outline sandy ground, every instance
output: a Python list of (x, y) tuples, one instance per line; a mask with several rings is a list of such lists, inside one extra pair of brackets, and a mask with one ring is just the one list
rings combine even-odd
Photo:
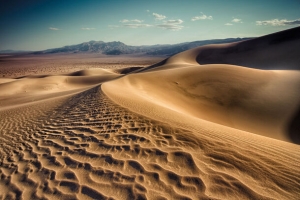
[[(262, 67), (249, 68), (255, 61), (235, 64), (232, 56), (224, 63), (217, 59), (214, 63), (212, 57), (219, 58), (226, 51), (240, 53), (232, 50), (233, 46), (248, 46), (253, 51), (258, 51), (253, 42), (202, 47), (183, 52), (154, 65), (164, 58), (130, 57), (95, 57), (62, 55), (41, 57), (19, 56), (0, 58), (1, 75), (0, 86), (0, 199), (298, 199), (300, 191), (300, 157), (298, 111), (300, 104), (300, 72), (295, 69), (295, 61), (286, 69), (282, 66), (273, 70), (266, 70)], [(263, 41), (272, 41), (285, 36), (281, 34), (264, 37)], [(207, 49), (216, 53), (210, 58), (200, 58)], [(278, 56), (278, 46), (274, 45), (274, 55)], [(259, 57), (257, 66), (263, 66)], [(295, 50), (299, 50), (299, 45), (294, 45)], [(286, 59), (286, 54), (282, 53), (282, 59)], [(272, 46), (268, 50), (272, 55)], [(279, 40), (285, 44), (287, 40)]]
[(30, 75), (51, 75), (74, 72), (77, 71), (92, 68), (115, 69), (129, 67), (143, 67), (151, 65), (160, 61), (166, 57), (149, 57), (140, 55), (108, 56), (100, 54), (58, 54), (36, 55), (25, 54), (5, 55), (0, 55), (0, 78), (17, 78)]

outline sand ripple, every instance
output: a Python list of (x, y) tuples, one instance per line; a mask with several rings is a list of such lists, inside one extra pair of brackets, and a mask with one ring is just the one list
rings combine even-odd
[(214, 138), (196, 137), (191, 130), (180, 128), (156, 121), (134, 113), (116, 104), (106, 97), (101, 90), (101, 85), (72, 96), (45, 101), (22, 107), (4, 110), (0, 111), (0, 125), (1, 129), (0, 146), (0, 182), (1, 188), (0, 199), (175, 199), (296, 199), (300, 192), (299, 161), (299, 154), (295, 156), (281, 149), (266, 151), (258, 145), (250, 144), (251, 148), (243, 145)]

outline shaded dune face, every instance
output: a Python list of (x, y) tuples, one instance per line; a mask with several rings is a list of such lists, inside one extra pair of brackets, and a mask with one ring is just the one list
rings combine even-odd
[(287, 132), (289, 137), (293, 143), (300, 144), (300, 105), (298, 109), (295, 113), (291, 118), (291, 119), (287, 125)]
[(300, 58), (299, 54), (300, 38), (300, 27), (296, 28), (253, 39), (246, 41), (234, 43), (230, 45), (215, 45), (204, 47), (202, 51), (201, 49), (196, 59), (198, 63), (203, 64), (230, 64), (244, 66), (258, 69), (285, 70), (300, 70)]

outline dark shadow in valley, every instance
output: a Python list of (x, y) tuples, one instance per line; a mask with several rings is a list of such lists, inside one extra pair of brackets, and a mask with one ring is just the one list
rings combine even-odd
[(287, 130), (288, 135), (292, 142), (296, 144), (300, 144), (300, 105), (296, 112), (291, 119), (292, 120), (288, 123)]

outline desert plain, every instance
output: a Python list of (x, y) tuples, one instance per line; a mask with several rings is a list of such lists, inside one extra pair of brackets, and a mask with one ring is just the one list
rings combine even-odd
[(300, 198), (300, 27), (244, 41), (233, 43), (202, 46), (168, 57), (159, 57), (140, 55), (129, 55), (107, 56), (95, 54), (61, 54), (41, 55), (23, 54), (0, 55), (0, 199), (280, 199), (295, 200)]

